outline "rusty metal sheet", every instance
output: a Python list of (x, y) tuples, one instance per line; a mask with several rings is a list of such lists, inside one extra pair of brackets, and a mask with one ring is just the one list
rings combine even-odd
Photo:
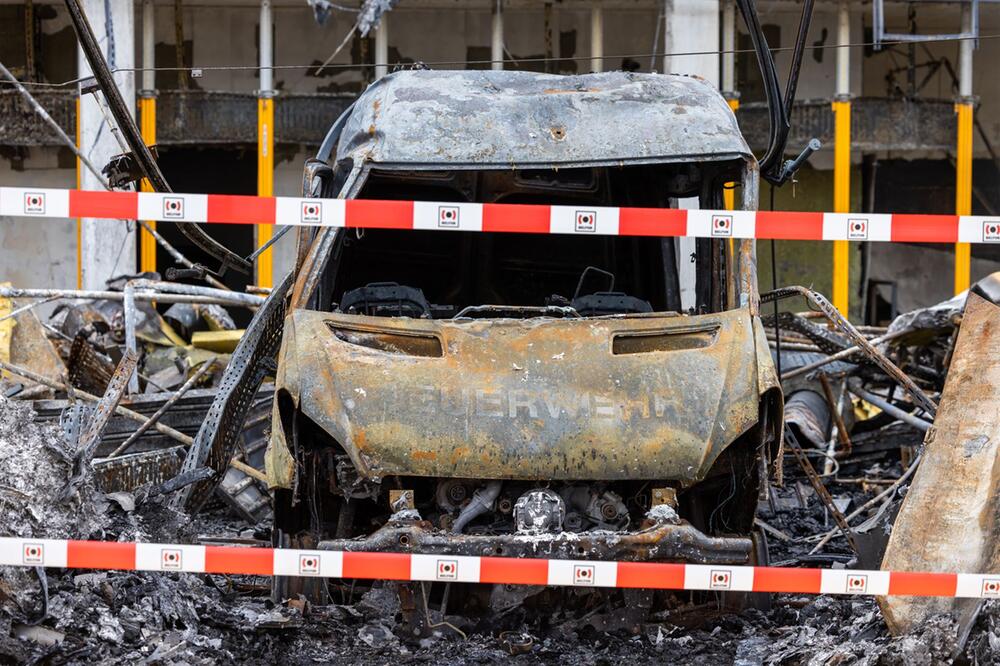
[(85, 334), (77, 334), (72, 343), (70, 349), (67, 378), (70, 384), (74, 387), (95, 394), (103, 394), (113, 375), (115, 367), (110, 359), (99, 354), (88, 341)]
[(122, 399), (130, 379), (135, 373), (138, 362), (138, 354), (133, 350), (126, 350), (118, 364), (104, 394), (96, 406), (92, 418), (82, 435), (77, 447), (84, 464), (90, 461), (108, 423)]
[[(9, 358), (3, 358), (0, 351), (0, 359), (29, 369), (48, 378), (55, 379), (63, 376), (66, 370), (64, 363), (49, 339), (44, 328), (33, 310), (28, 309), (17, 313), (11, 318), (0, 323), (0, 340), (2, 340), (4, 328), (9, 325)], [(11, 308), (8, 313), (15, 312), (32, 302), (19, 299), (9, 300), (0, 298), (0, 304), (4, 299), (9, 303)], [(0, 305), (0, 313), (4, 307)], [(0, 347), (5, 343), (0, 342)]]
[[(1000, 509), (1000, 371), (1000, 307), (971, 292), (968, 300), (937, 416), (926, 437), (922, 460), (895, 521), (882, 564), (883, 570), (906, 571), (1000, 573), (1000, 527), (996, 518)], [(902, 634), (935, 612), (957, 612), (961, 629), (967, 631), (975, 617), (981, 600), (975, 599), (893, 596), (878, 600), (891, 631)]]
[[(691, 317), (663, 314), (581, 319), (545, 319), (437, 320), (369, 317), (298, 310), (287, 319), (276, 387), (289, 391), (304, 413), (343, 446), (362, 476), (404, 475), (507, 479), (661, 479), (692, 483), (702, 479), (723, 449), (759, 420), (760, 389), (755, 336), (760, 323), (744, 309)], [(269, 458), (268, 476), (283, 480), (280, 455)]]
[(95, 477), (100, 488), (106, 493), (123, 491), (130, 492), (142, 486), (161, 484), (179, 473), (185, 450), (182, 445), (167, 449), (126, 455), (108, 459), (95, 459), (92, 464)]
[(371, 85), (356, 101), (344, 126), (335, 161), (377, 167), (471, 169), (634, 164), (669, 161), (678, 162), (729, 159), (753, 159), (732, 112), (716, 88), (702, 79), (688, 76), (614, 72), (569, 76), (518, 71), (463, 70), (459, 71), (412, 70), (395, 72)]

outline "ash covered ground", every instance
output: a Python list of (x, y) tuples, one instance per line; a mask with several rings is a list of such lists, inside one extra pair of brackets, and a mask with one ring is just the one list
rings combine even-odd
[[(964, 649), (957, 651), (955, 625), (948, 616), (935, 617), (911, 636), (889, 637), (874, 599), (777, 595), (768, 610), (722, 611), (717, 600), (693, 600), (650, 618), (639, 633), (598, 631), (578, 612), (555, 611), (547, 617), (471, 620), (452, 616), (432, 618), (439, 624), (433, 636), (419, 641), (402, 639), (398, 603), (390, 582), (349, 599), (334, 593), (343, 603), (315, 608), (304, 603), (272, 604), (267, 578), (47, 569), (43, 583), (31, 569), (0, 568), (0, 662), (56, 664), (110, 663), (209, 664), (233, 662), (301, 664), (324, 663), (535, 663), (610, 664), (614, 663), (765, 664), (932, 664), (958, 662), (990, 665), (1000, 653), (1000, 604), (987, 603)], [(71, 498), (58, 498), (72, 471), (72, 452), (64, 449), (57, 429), (33, 424), (29, 407), (0, 399), (0, 518), (5, 535), (194, 543), (204, 536), (268, 540), (267, 525), (249, 527), (219, 506), (193, 518), (173, 512), (159, 501), (142, 502), (134, 509), (84, 483)], [(770, 526), (793, 538), (827, 530), (822, 508), (792, 479), (776, 494), (775, 511), (763, 514)], [(809, 547), (773, 539), (772, 560), (800, 558)], [(848, 551), (834, 542), (826, 566)], [(841, 494), (863, 496), (855, 485)]]

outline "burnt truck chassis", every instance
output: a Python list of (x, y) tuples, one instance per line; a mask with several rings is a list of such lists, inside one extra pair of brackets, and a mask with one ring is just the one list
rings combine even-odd
[(493, 534), (489, 535), (451, 534), (435, 529), (431, 522), (421, 520), (414, 510), (404, 510), (402, 516), (395, 516), (371, 535), (362, 538), (325, 540), (317, 544), (320, 550), (355, 552), (409, 552), (434, 555), (493, 556), (520, 558), (619, 560), (624, 561), (678, 561), (706, 564), (746, 564), (751, 562), (753, 544), (750, 538), (707, 536), (687, 522), (663, 512), (664, 517), (647, 519), (648, 526), (635, 532), (611, 532), (601, 531), (577, 533), (568, 532), (536, 534)]

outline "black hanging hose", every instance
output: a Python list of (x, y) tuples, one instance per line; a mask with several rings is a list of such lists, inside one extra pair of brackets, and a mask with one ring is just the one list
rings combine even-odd
[(794, 100), (806, 39), (811, 22), (814, 0), (804, 0), (795, 47), (792, 56), (792, 62), (785, 93), (782, 93), (774, 61), (759, 21), (755, 0), (735, 0), (747, 27), (757, 58), (763, 82), (768, 109), (770, 130), (767, 149), (760, 161), (760, 171), (763, 178), (774, 185), (780, 185), (788, 179), (783, 167), (783, 158), (790, 128), (789, 117)]
[[(140, 132), (115, 82), (95, 37), (89, 21), (78, 0), (64, 0), (82, 49), (97, 82), (105, 96), (109, 109), (140, 169), (156, 192), (172, 192), (149, 148), (142, 139)], [(232, 252), (209, 236), (201, 227), (193, 223), (177, 223), (179, 230), (199, 248), (222, 263), (221, 273), (228, 267), (249, 275), (253, 266), (243, 258)]]
[(796, 47), (793, 51), (791, 63), (785, 92), (784, 105), (786, 115), (790, 121), (794, 101), (804, 52), (804, 46), (807, 39), (813, 12), (814, 0), (804, 0), (799, 25), (796, 41)]

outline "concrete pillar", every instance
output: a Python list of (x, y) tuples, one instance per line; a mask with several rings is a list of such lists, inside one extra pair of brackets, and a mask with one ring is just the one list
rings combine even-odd
[[(963, 98), (971, 97), (973, 93), (972, 77), (973, 69), (973, 50), (977, 44), (975, 40), (967, 39), (959, 42), (960, 53), (959, 66), (959, 93)], [(971, 5), (963, 3), (962, 8), (962, 33), (971, 33), (973, 28), (973, 15)]]
[(720, 89), (729, 101), (737, 99), (736, 94), (735, 59), (736, 39), (736, 8), (734, 0), (723, 0), (722, 17), (722, 41), (721, 84)]
[(389, 13), (387, 12), (382, 14), (378, 27), (375, 30), (375, 78), (380, 79), (388, 74), (388, 27)]
[[(142, 65), (141, 86), (139, 103), (140, 127), (143, 140), (147, 145), (154, 145), (156, 141), (156, 102), (155, 79), (155, 13), (153, 0), (142, 0)], [(156, 241), (152, 234), (145, 230), (140, 230), (140, 271), (156, 271)], [(141, 184), (142, 191), (153, 191), (145, 178)], [(148, 225), (155, 230), (156, 221), (147, 221)]]
[[(258, 176), (257, 195), (267, 197), (273, 196), (274, 166), (274, 101), (273, 78), (273, 22), (271, 0), (261, 0), (259, 28), (259, 41), (260, 45), (259, 70), (260, 89), (258, 93)], [(273, 248), (268, 248), (256, 258), (256, 276), (258, 286), (269, 288), (273, 286)], [(257, 225), (255, 229), (255, 240), (257, 249), (265, 246), (273, 237), (273, 225)]]
[[(955, 207), (957, 215), (971, 215), (972, 192), (973, 138), (975, 103), (973, 96), (973, 49), (976, 41), (968, 39), (959, 42), (959, 98), (956, 103), (957, 123), (956, 164), (956, 200)], [(957, 294), (969, 288), (971, 280), (971, 244), (958, 242), (955, 246), (954, 279), (954, 292)], [(971, 6), (967, 4), (962, 4), (962, 31), (968, 33), (972, 31), (973, 21)]]
[(590, 16), (591, 38), (591, 66), (590, 68), (592, 72), (600, 72), (604, 69), (603, 65), (604, 45), (603, 9), (600, 5), (596, 5), (591, 8)]
[(141, 79), (142, 83), (141, 91), (153, 91), (155, 87), (155, 44), (155, 11), (153, 0), (142, 0), (142, 63), (143, 71)]
[(851, 49), (846, 47), (850, 42), (850, 10), (848, 0), (840, 0), (838, 8), (838, 24), (836, 58), (836, 96), (843, 97), (850, 95), (850, 81)]
[(503, 13), (502, 0), (495, 0), (492, 11), (491, 32), (491, 69), (495, 71), (499, 71), (504, 69), (504, 18)]
[[(851, 49), (845, 46), (850, 43), (850, 11), (848, 0), (840, 0), (838, 11), (838, 23), (836, 61), (836, 79), (835, 100), (832, 106), (835, 121), (834, 134), (834, 195), (833, 208), (836, 213), (850, 213), (851, 132), (850, 70), (851, 64)], [(832, 303), (844, 316), (848, 316), (849, 302), (849, 241), (833, 241)]]
[[(80, 225), (78, 256), (80, 265), (80, 282), (83, 289), (103, 289), (107, 279), (116, 275), (134, 272), (136, 267), (136, 233), (124, 222), (84, 218)], [(81, 4), (111, 69), (135, 68), (135, 42), (134, 7), (132, 2), (116, 2), (106, 3), (102, 0), (83, 0)], [(79, 116), (79, 139), (82, 152), (99, 167), (103, 167), (113, 155), (121, 153), (121, 149), (93, 95), (89, 94), (80, 100)], [(114, 77), (127, 107), (134, 110), (135, 102), (135, 86), (133, 72), (118, 72)], [(87, 190), (103, 190), (101, 184), (86, 168), (80, 174), (81, 188)], [(92, 75), (83, 53), (78, 48), (78, 69), (80, 77)], [(106, 33), (106, 25), (111, 25), (111, 35)]]
[(259, 66), (260, 70), (259, 74), (260, 88), (261, 93), (269, 93), (273, 91), (273, 16), (271, 0), (261, 0), (259, 26)]
[[(664, 26), (664, 54), (663, 73), (694, 74), (703, 78), (717, 87), (719, 83), (719, 31), (720, 11), (719, 0), (663, 0)], [(690, 52), (708, 52), (702, 55), (671, 57), (669, 53), (688, 53)]]

